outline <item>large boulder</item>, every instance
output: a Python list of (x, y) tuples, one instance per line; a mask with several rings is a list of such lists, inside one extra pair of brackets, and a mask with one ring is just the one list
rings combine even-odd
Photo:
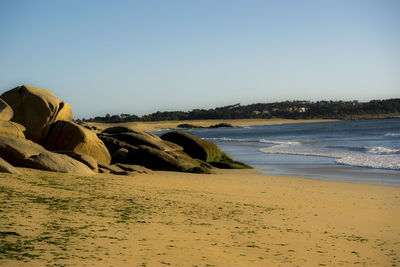
[(43, 133), (45, 127), (56, 121), (63, 120), (69, 121), (72, 120), (72, 111), (70, 106), (56, 97), (53, 93), (43, 89), (34, 87), (28, 85), (24, 85), (15, 88), (4, 93), (0, 96), (12, 109), (14, 113), (12, 120), (13, 121), (23, 125), (26, 128), (25, 137), (37, 143), (41, 144), (44, 138)]
[(58, 121), (48, 126), (47, 126), (44, 132), (46, 137), (43, 142), (43, 146), (50, 151), (71, 151), (87, 155), (95, 159), (104, 163), (111, 163), (111, 157), (109, 152), (102, 141), (97, 136), (95, 133), (71, 121)]
[(98, 136), (104, 143), (112, 155), (112, 163), (119, 163), (140, 165), (153, 170), (162, 170), (175, 171), (192, 172), (209, 173), (208, 169), (201, 166), (199, 162), (193, 159), (182, 151), (182, 147), (172, 143), (162, 140), (157, 136), (149, 133), (136, 131), (132, 129), (123, 127), (113, 127), (103, 131), (103, 133)]
[(6, 161), (0, 157), (0, 172), (16, 174), (21, 174), (18, 170)]
[(177, 131), (172, 131), (174, 132), (169, 132), (161, 136), (162, 139), (176, 144), (183, 147), (185, 153), (186, 153), (193, 158), (209, 163), (215, 167), (219, 168), (228, 169), (247, 169), (252, 167), (246, 164), (240, 162), (234, 161), (234, 159), (227, 154), (223, 152), (214, 144), (210, 142), (185, 132)]
[(0, 120), (0, 135), (10, 136), (12, 137), (16, 137), (20, 138), (25, 139), (24, 133), (25, 129), (25, 127), (17, 123), (10, 121), (6, 121)]
[(13, 111), (11, 107), (3, 100), (0, 97), (0, 120), (9, 121), (13, 116)]
[(172, 131), (165, 134), (161, 136), (161, 139), (174, 143), (182, 147), (187, 154), (192, 157), (198, 159), (202, 160), (206, 162), (211, 162), (227, 160), (234, 160), (230, 156), (223, 152), (214, 144), (205, 140), (185, 132), (177, 131)]
[(29, 140), (19, 138), (0, 135), (0, 157), (1, 157), (13, 165), (17, 166), (50, 171), (83, 175), (93, 175), (94, 173), (91, 169), (84, 164), (65, 155), (55, 153), (48, 151), (41, 146)]
[(68, 156), (84, 164), (94, 171), (94, 172), (98, 172), (98, 161), (95, 159), (87, 155), (81, 153), (70, 151), (56, 151), (56, 153), (63, 154)]

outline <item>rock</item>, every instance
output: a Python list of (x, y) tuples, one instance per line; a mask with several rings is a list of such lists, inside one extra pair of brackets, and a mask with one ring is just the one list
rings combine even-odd
[(0, 157), (1, 157), (10, 163), (16, 166), (26, 167), (30, 168), (50, 171), (83, 175), (93, 175), (94, 173), (91, 169), (84, 164), (65, 155), (55, 153), (48, 151), (41, 146), (29, 140), (13, 137), (4, 136), (0, 135)]
[[(98, 136), (104, 143), (112, 155), (112, 162), (117, 163), (140, 165), (153, 170), (181, 171), (186, 172), (198, 171), (195, 167), (200, 167), (200, 163), (193, 159), (183, 152), (181, 147), (162, 140), (158, 137), (149, 133), (139, 132), (115, 133), (119, 131), (113, 131), (115, 134), (108, 134), (104, 132)], [(204, 167), (203, 171), (207, 173)]]
[(228, 127), (232, 127), (234, 126), (228, 123), (218, 123), (220, 124), (213, 125), (208, 128), (221, 128)]
[(111, 173), (111, 171), (107, 169), (99, 167), (98, 169), (98, 173), (106, 174)]
[(0, 172), (6, 173), (17, 174), (21, 174), (18, 170), (6, 161), (0, 157)]
[(57, 98), (54, 94), (46, 90), (26, 85), (23, 85), (15, 88), (4, 93), (0, 96), (12, 109), (14, 113), (12, 120), (22, 125), (26, 128), (25, 137), (37, 143), (41, 144), (44, 138), (43, 133), (44, 128), (52, 123), (60, 120), (64, 120), (68, 121), (72, 120), (72, 111), (70, 106), (66, 103)]
[(148, 174), (153, 174), (153, 171), (145, 167), (139, 165), (125, 164), (117, 163), (116, 166), (117, 166), (123, 170), (125, 171), (132, 172)]
[(24, 130), (25, 132), (25, 127), (17, 123), (10, 121), (6, 121), (0, 120), (0, 135), (10, 136), (12, 137), (16, 137), (20, 138), (25, 139)]
[(143, 145), (151, 147), (164, 151), (182, 151), (183, 148), (173, 143), (166, 141), (161, 140), (159, 136), (146, 132), (136, 131), (130, 128), (124, 127), (112, 127), (104, 130), (103, 132), (116, 139), (127, 143), (131, 145), (136, 146)]
[(192, 135), (185, 132), (169, 132), (161, 136), (162, 139), (175, 143), (183, 148), (186, 153), (193, 158), (206, 162), (218, 168), (231, 168), (236, 169), (253, 168), (246, 164), (239, 162), (235, 161), (227, 154), (223, 152), (214, 144), (198, 137)]
[(84, 164), (94, 171), (94, 172), (98, 172), (98, 161), (91, 157), (87, 155), (81, 153), (70, 151), (54, 151), (57, 153), (66, 155)]
[(7, 121), (11, 120), (13, 116), (13, 111), (11, 107), (3, 100), (0, 97), (0, 120)]
[(188, 129), (203, 128), (204, 128), (204, 127), (196, 125), (184, 123), (182, 124), (177, 125), (178, 128)]
[(99, 172), (102, 173), (109, 173), (117, 175), (131, 175), (135, 173), (129, 171), (124, 168), (121, 168), (117, 165), (112, 165), (99, 162)]
[(173, 131), (174, 132), (169, 132), (161, 136), (161, 139), (171, 142), (183, 147), (185, 153), (186, 153), (193, 158), (199, 159), (208, 162), (220, 161), (227, 159), (234, 161), (231, 157), (224, 153), (214, 144), (193, 135), (189, 134), (185, 132), (181, 132)]
[[(102, 133), (112, 134), (125, 133), (131, 132), (138, 133), (140, 132), (129, 127), (121, 126), (117, 126), (113, 127), (110, 127), (105, 129)], [(145, 132), (141, 132), (139, 133), (144, 133)]]
[(244, 163), (235, 161), (221, 161), (217, 162), (211, 162), (209, 163), (215, 167), (222, 169), (252, 169), (253, 167)]
[(87, 155), (99, 161), (106, 163), (111, 163), (111, 157), (107, 149), (101, 140), (100, 140), (95, 133), (71, 121), (58, 121), (46, 127), (45, 132), (46, 138), (44, 139), (43, 146), (50, 151), (71, 151)]

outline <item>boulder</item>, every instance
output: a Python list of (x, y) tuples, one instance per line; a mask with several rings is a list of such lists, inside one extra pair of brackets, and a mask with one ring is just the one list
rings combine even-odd
[(123, 171), (124, 170), (115, 165), (105, 164), (107, 163), (98, 162), (98, 166), (100, 170), (101, 167), (101, 169), (105, 169), (111, 172), (112, 173), (118, 173)]
[(111, 165), (99, 162), (99, 173), (109, 173), (117, 175), (132, 175), (135, 173), (124, 168), (121, 168), (117, 165)]
[(0, 120), (0, 135), (10, 136), (12, 137), (16, 137), (20, 138), (25, 139), (24, 130), (25, 132), (25, 127), (17, 123), (10, 121), (6, 121)]
[(64, 120), (68, 121), (72, 120), (72, 111), (70, 106), (56, 97), (53, 93), (43, 89), (34, 87), (28, 85), (24, 85), (15, 88), (4, 93), (0, 96), (12, 109), (14, 113), (12, 120), (22, 125), (26, 128), (25, 137), (37, 143), (41, 144), (44, 138), (43, 131), (46, 127), (52, 123), (60, 120)]
[(13, 115), (13, 111), (11, 107), (3, 100), (0, 97), (0, 120), (8, 121), (12, 119)]
[(182, 151), (183, 148), (173, 143), (166, 141), (161, 140), (160, 137), (148, 132), (137, 131), (127, 127), (122, 127), (116, 126), (118, 127), (112, 127), (105, 129), (102, 133), (108, 134), (110, 136), (120, 141), (122, 141), (134, 146), (144, 145), (158, 149), (164, 151)]
[(186, 172), (197, 172), (210, 173), (207, 169), (201, 167), (199, 162), (193, 159), (182, 151), (183, 148), (175, 144), (161, 140), (159, 137), (148, 133), (135, 131), (130, 129), (129, 132), (121, 132), (125, 129), (118, 128), (120, 129), (106, 129), (99, 137), (104, 143), (111, 154), (113, 163), (122, 163), (127, 164), (140, 165), (153, 170), (181, 171)]
[(225, 153), (223, 152), (214, 144), (205, 140), (190, 134), (184, 132), (172, 131), (174, 132), (169, 132), (161, 136), (161, 139), (174, 143), (182, 147), (187, 154), (193, 158), (199, 159), (208, 162), (220, 161), (228, 159), (233, 161), (233, 159)]
[(6, 173), (17, 174), (21, 174), (18, 170), (6, 161), (0, 157), (0, 172)]
[(46, 127), (45, 132), (46, 137), (43, 142), (43, 146), (50, 151), (70, 151), (87, 155), (99, 161), (106, 163), (111, 163), (111, 157), (103, 142), (99, 139), (95, 133), (71, 121), (58, 121)]
[(217, 168), (224, 169), (252, 169), (253, 167), (244, 163), (235, 161), (220, 161), (218, 162), (210, 162), (211, 165)]
[(98, 161), (91, 157), (87, 155), (81, 153), (70, 151), (54, 151), (57, 153), (66, 155), (84, 164), (94, 171), (94, 172), (98, 172)]
[(182, 147), (183, 147), (185, 153), (186, 153), (193, 158), (206, 162), (217, 168), (238, 169), (242, 169), (253, 168), (246, 164), (240, 162), (234, 161), (232, 157), (227, 154), (223, 152), (214, 144), (198, 137), (192, 135), (185, 132), (179, 132), (175, 131), (173, 132), (169, 132), (161, 136), (162, 139), (172, 142)]
[(213, 125), (208, 128), (229, 128), (234, 126), (228, 123), (218, 123), (220, 124)]
[(188, 129), (203, 128), (204, 128), (204, 127), (196, 125), (185, 123), (177, 125), (178, 128)]
[(48, 151), (41, 146), (29, 140), (19, 138), (0, 135), (0, 157), (1, 157), (10, 163), (16, 166), (26, 167), (30, 168), (50, 171), (83, 175), (93, 175), (94, 173), (91, 169), (84, 164), (65, 155), (55, 153)]
[(153, 174), (153, 171), (145, 167), (138, 165), (127, 164), (117, 163), (116, 166), (117, 166), (121, 169), (125, 171), (132, 172), (148, 174)]

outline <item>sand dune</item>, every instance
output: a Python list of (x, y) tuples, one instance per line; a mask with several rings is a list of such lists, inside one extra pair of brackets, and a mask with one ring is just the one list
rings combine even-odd
[(400, 236), (400, 188), (259, 175), (254, 171), (221, 171), (213, 175), (166, 172), (157, 172), (153, 175), (119, 176), (100, 174), (93, 177), (87, 177), (26, 169), (20, 169), (23, 175), (0, 174), (0, 264), (7, 266), (29, 266), (62, 265), (83, 266), (314, 266), (346, 266), (356, 264), (363, 266), (399, 266)]

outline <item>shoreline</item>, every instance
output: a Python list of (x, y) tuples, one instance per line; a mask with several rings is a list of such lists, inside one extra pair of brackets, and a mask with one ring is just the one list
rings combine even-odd
[(13, 250), (8, 251), (5, 258), (0, 252), (4, 266), (23, 264), (18, 255), (29, 265), (62, 264), (79, 266), (94, 264), (98, 266), (149, 266), (164, 265), (185, 266), (189, 263), (200, 266), (208, 265), (221, 266), (323, 266), (359, 264), (369, 266), (399, 265), (400, 237), (400, 188), (366, 184), (357, 184), (284, 176), (259, 175), (256, 170), (222, 170), (210, 175), (158, 171), (151, 175), (120, 176), (105, 174), (87, 177), (19, 168), (24, 175), (12, 175), (0, 174), (1, 194), (6, 194), (0, 222), (2, 232), (13, 232), (19, 235), (0, 236), (1, 245), (19, 244), (20, 252)]
[(124, 126), (131, 127), (137, 130), (144, 131), (153, 131), (171, 129), (180, 129), (176, 126), (183, 123), (192, 124), (204, 127), (209, 127), (212, 125), (223, 123), (228, 123), (234, 126), (243, 126), (266, 125), (282, 124), (295, 123), (307, 123), (324, 122), (337, 121), (339, 120), (323, 119), (300, 120), (290, 119), (241, 119), (223, 120), (218, 119), (214, 120), (202, 120), (168, 121), (141, 122), (134, 122), (112, 123), (84, 122), (88, 125), (97, 127), (99, 130), (103, 130), (109, 127), (118, 126)]

